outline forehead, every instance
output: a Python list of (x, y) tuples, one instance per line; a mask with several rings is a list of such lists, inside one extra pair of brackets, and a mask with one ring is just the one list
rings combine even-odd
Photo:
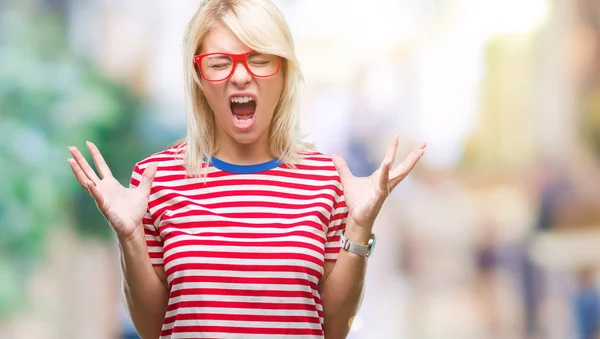
[(236, 35), (227, 28), (221, 25), (214, 26), (216, 27), (211, 28), (204, 38), (200, 53), (210, 53), (221, 52), (235, 54), (245, 53), (252, 50), (236, 37)]

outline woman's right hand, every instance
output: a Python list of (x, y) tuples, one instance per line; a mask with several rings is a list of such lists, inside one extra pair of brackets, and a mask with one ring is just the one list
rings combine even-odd
[(130, 239), (138, 232), (143, 232), (143, 218), (147, 211), (151, 185), (156, 173), (157, 163), (148, 164), (142, 176), (139, 186), (135, 188), (127, 188), (121, 185), (113, 176), (109, 168), (98, 149), (92, 142), (86, 142), (101, 178), (99, 178), (78, 149), (72, 146), (68, 148), (73, 158), (67, 159), (76, 178), (80, 184), (94, 199), (99, 209), (116, 233), (119, 240), (126, 241)]

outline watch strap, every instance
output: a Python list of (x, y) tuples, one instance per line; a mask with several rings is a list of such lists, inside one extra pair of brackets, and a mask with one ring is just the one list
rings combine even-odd
[(348, 239), (345, 235), (345, 231), (342, 231), (340, 238), (340, 242), (341, 248), (351, 253), (368, 258), (371, 255), (374, 241), (374, 235), (372, 235), (367, 244), (362, 244), (354, 242)]

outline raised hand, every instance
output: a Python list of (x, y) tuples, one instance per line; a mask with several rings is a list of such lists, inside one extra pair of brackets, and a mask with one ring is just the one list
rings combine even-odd
[[(357, 226), (363, 228), (370, 233), (371, 229), (378, 214), (386, 198), (392, 191), (411, 171), (424, 153), (425, 143), (418, 145), (406, 158), (402, 163), (398, 165), (395, 169), (391, 170), (393, 165), (398, 144), (398, 135), (395, 135), (378, 170), (368, 177), (355, 177), (349, 169), (344, 159), (340, 156), (334, 155), (333, 158), (334, 164), (339, 173), (344, 192), (346, 204), (348, 208), (348, 227), (353, 226)], [(365, 232), (359, 232), (365, 234)]]
[(137, 231), (142, 231), (142, 220), (146, 212), (152, 182), (156, 173), (156, 164), (152, 163), (145, 169), (138, 188), (127, 188), (121, 185), (113, 176), (107, 164), (96, 146), (92, 142), (87, 142), (87, 147), (91, 154), (100, 177), (96, 173), (91, 167), (81, 153), (76, 147), (70, 146), (69, 150), (73, 158), (69, 158), (68, 162), (76, 178), (80, 184), (94, 199), (99, 209), (120, 239), (127, 240)]

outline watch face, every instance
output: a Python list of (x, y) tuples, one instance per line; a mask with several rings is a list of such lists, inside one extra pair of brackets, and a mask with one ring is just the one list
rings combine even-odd
[(375, 248), (376, 242), (376, 237), (374, 236), (370, 239), (369, 243), (370, 247), (370, 254), (372, 254)]

